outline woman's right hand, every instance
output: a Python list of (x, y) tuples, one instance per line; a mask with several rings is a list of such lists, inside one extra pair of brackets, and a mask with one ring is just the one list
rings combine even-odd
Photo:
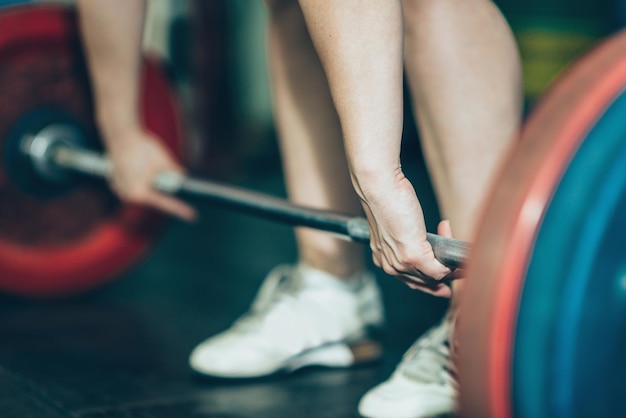
[(157, 191), (152, 186), (155, 176), (162, 172), (176, 172), (181, 173), (185, 170), (176, 162), (174, 158), (157, 137), (139, 127), (133, 127), (115, 133), (113, 137), (106, 141), (108, 154), (112, 165), (111, 186), (121, 200), (134, 204), (147, 205), (185, 220), (190, 221), (196, 218), (196, 213), (193, 208), (181, 200)]
[(441, 297), (451, 297), (451, 291), (444, 281), (452, 271), (436, 259), (431, 245), (427, 240), (426, 228), (420, 203), (411, 184), (399, 168), (392, 176), (378, 175), (375, 180), (364, 181), (353, 175), (357, 189), (370, 225), (371, 238), (370, 243), (374, 264), (404, 282), (410, 287)]

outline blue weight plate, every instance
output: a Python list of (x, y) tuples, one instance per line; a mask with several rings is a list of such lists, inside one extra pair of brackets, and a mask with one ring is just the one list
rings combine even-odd
[(555, 345), (552, 377), (555, 389), (554, 404), (555, 416), (573, 417), (625, 416), (626, 408), (622, 399), (626, 391), (626, 382), (623, 377), (626, 370), (626, 360), (623, 349), (626, 342), (626, 250), (622, 240), (626, 232), (626, 130), (623, 118), (626, 107), (626, 99), (621, 99), (619, 105), (612, 109), (613, 125), (602, 126), (597, 135), (612, 135), (621, 147), (612, 158), (602, 181), (598, 186), (594, 204), (585, 218), (577, 245), (572, 254), (570, 280), (563, 288), (563, 303), (557, 319), (558, 326)]
[(619, 349), (624, 347), (624, 314), (626, 310), (626, 279), (626, 250), (620, 239), (626, 235), (626, 122), (626, 95), (621, 94), (606, 110), (589, 131), (555, 191), (537, 235), (525, 280), (517, 320), (513, 358), (513, 410), (516, 417), (588, 417), (605, 416), (623, 408), (619, 393), (626, 394), (626, 384), (621, 382), (619, 372), (626, 369), (626, 359)]
[(551, 417), (568, 416), (595, 417), (610, 411), (611, 416), (626, 416), (620, 405), (626, 386), (621, 381), (626, 364), (620, 357), (626, 343), (623, 330), (626, 295), (626, 268), (620, 238), (625, 235), (626, 133), (626, 34), (625, 30), (609, 38), (579, 61), (559, 79), (536, 107), (525, 125), (519, 142), (512, 151), (487, 202), (468, 267), (458, 331), (461, 414), (470, 418)]

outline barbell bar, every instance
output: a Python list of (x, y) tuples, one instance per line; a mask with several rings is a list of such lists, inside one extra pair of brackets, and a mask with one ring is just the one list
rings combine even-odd
[[(152, 183), (154, 189), (167, 194), (180, 194), (199, 197), (218, 205), (278, 222), (294, 226), (306, 227), (331, 233), (355, 242), (366, 243), (370, 241), (370, 232), (367, 219), (326, 210), (312, 208), (292, 203), (287, 200), (234, 186), (221, 184), (217, 182), (200, 179), (173, 172), (164, 172), (157, 175)], [(112, 170), (110, 160), (102, 154), (80, 147), (81, 141), (77, 128), (67, 125), (53, 125), (45, 127), (35, 135), (23, 139), (22, 150), (30, 159), (35, 170), (44, 178), (51, 181), (63, 181), (67, 176), (63, 174), (63, 169), (109, 179)], [(455, 269), (466, 264), (471, 245), (463, 241), (427, 233), (427, 239), (432, 246), (436, 258), (449, 267)]]

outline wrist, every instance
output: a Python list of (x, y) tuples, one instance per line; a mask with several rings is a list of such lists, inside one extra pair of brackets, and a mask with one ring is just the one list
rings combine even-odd
[(396, 188), (406, 180), (406, 178), (399, 163), (392, 165), (372, 164), (362, 165), (359, 167), (351, 167), (350, 171), (352, 182), (358, 195), (365, 200), (371, 201), (380, 199), (391, 190)]
[(130, 133), (136, 132), (141, 130), (141, 125), (140, 120), (136, 112), (122, 109), (107, 109), (105, 108), (98, 111), (96, 115), (96, 122), (104, 141), (108, 144), (116, 144), (114, 143), (125, 141), (124, 138), (128, 137)]

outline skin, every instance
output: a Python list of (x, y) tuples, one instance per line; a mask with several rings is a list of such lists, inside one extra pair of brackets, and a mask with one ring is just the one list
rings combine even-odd
[[(520, 59), (516, 43), (508, 25), (496, 6), (490, 0), (404, 0), (404, 47), (405, 67), (426, 160), (443, 216), (451, 222), (456, 238), (472, 242), (480, 219), (481, 210), (502, 161), (517, 136), (521, 122), (523, 102)], [(463, 280), (453, 282), (453, 310), (457, 307), (463, 284)]]
[[(404, 69), (409, 83), (426, 157), (444, 218), (449, 218), (458, 238), (471, 240), (481, 206), (500, 161), (518, 131), (521, 109), (519, 58), (510, 30), (493, 4), (486, 0), (265, 0), (269, 10), (268, 47), (273, 102), (290, 198), (299, 203), (353, 213), (362, 208), (368, 218), (372, 234), (371, 247), (374, 264), (413, 287), (441, 296), (451, 296), (451, 288), (439, 282), (450, 275), (450, 270), (438, 262), (428, 242), (421, 204), (399, 161), (403, 114), (402, 85)], [(138, 59), (145, 2), (120, 0), (78, 0), (82, 26), (96, 97), (97, 118), (114, 166), (112, 185), (123, 200), (152, 205), (188, 220), (196, 214), (182, 202), (150, 190), (151, 177), (161, 170), (183, 170), (153, 138), (141, 128), (137, 112)], [(362, 251), (356, 246), (319, 232), (297, 229), (300, 260), (342, 278), (349, 278), (363, 269)], [(439, 227), (439, 234), (451, 235), (450, 223)]]
[(141, 46), (146, 5), (145, 1), (107, 0), (78, 0), (77, 6), (83, 42), (94, 93), (96, 118), (100, 132), (113, 166), (110, 185), (122, 200), (137, 204), (149, 205), (186, 220), (193, 220), (197, 214), (192, 208), (180, 200), (154, 191), (151, 187), (152, 180), (158, 172), (167, 171), (184, 172), (182, 168), (154, 135), (144, 129), (141, 122), (138, 105), (139, 99), (141, 60)]
[(411, 184), (401, 171), (400, 158), (403, 108), (402, 97), (402, 11), (400, 2), (388, 1), (371, 1), (367, 2), (322, 0), (301, 0), (300, 4), (312, 39), (326, 72), (331, 93), (340, 119), (351, 179), (369, 221), (372, 238), (370, 244), (375, 264), (388, 273), (419, 285), (427, 285), (448, 275), (450, 271), (435, 259), (432, 248), (426, 239), (426, 229), (420, 203)]
[(460, 239), (471, 239), (481, 204), (489, 187), (489, 182), (518, 130), (521, 108), (519, 58), (510, 30), (493, 4), (484, 0), (464, 1), (415, 0), (400, 2), (381, 0), (358, 1), (299, 0), (312, 39), (327, 76), (332, 97), (340, 119), (351, 179), (370, 223), (372, 234), (371, 247), (375, 264), (416, 288), (442, 296), (450, 296), (450, 288), (435, 284), (450, 272), (437, 262), (426, 239), (426, 232), (420, 203), (400, 164), (400, 141), (402, 125), (402, 70), (405, 65), (429, 164), (444, 216), (450, 219)]
[[(304, 205), (355, 214), (361, 213), (360, 203), (351, 185), (341, 134), (341, 128), (322, 66), (312, 43), (300, 8), (295, 1), (266, 1), (269, 13), (267, 42), (272, 100), (289, 199)], [(363, 246), (340, 240), (328, 234), (298, 227), (296, 233), (299, 255), (299, 259), (316, 268), (330, 273), (340, 278), (348, 278), (363, 271)]]

